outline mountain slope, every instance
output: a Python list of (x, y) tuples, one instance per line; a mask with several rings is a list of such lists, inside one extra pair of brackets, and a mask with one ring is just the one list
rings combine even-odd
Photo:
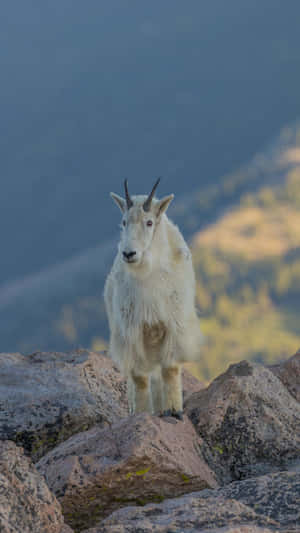
[(264, 185), (256, 192), (242, 195), (238, 206), (224, 214), (218, 221), (196, 235), (193, 240), (192, 247), (197, 278), (197, 297), (200, 310), (202, 328), (206, 337), (206, 343), (198, 370), (202, 378), (209, 379), (227, 367), (228, 363), (237, 361), (242, 358), (271, 363), (283, 358), (291, 351), (296, 351), (300, 344), (300, 328), (298, 318), (300, 314), (300, 146), (286, 149), (278, 160), (281, 176), (276, 185)]

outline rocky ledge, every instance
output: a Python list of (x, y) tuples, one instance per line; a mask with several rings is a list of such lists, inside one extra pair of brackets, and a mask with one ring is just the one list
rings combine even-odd
[(144, 414), (129, 417), (126, 399), (126, 384), (107, 356), (80, 350), (69, 354), (51, 353), (38, 353), (25, 357), (19, 354), (0, 354), (0, 494), (0, 531), (7, 533), (66, 533), (71, 531), (88, 533), (197, 532), (240, 533), (281, 531), (285, 533), (300, 532), (300, 352), (285, 362), (268, 368), (244, 361), (231, 366), (206, 388), (185, 371), (184, 380), (185, 414), (183, 420), (156, 417)]
[(126, 385), (109, 358), (102, 354), (79, 350), (68, 353), (50, 353), (38, 352), (28, 356), (24, 356), (18, 353), (12, 354), (0, 353), (0, 439), (9, 439), (23, 446), (26, 452), (36, 461), (48, 451), (75, 433), (86, 430), (96, 424), (109, 424), (129, 414), (126, 399)]

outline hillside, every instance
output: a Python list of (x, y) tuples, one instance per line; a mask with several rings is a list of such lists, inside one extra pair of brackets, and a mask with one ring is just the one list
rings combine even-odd
[(210, 379), (227, 367), (229, 363), (237, 361), (242, 358), (268, 364), (286, 357), (287, 353), (297, 349), (300, 344), (300, 329), (299, 325), (300, 305), (300, 149), (295, 146), (284, 150), (278, 160), (278, 170), (282, 174), (275, 184), (263, 185), (256, 192), (243, 194), (235, 208), (226, 212), (219, 220), (194, 236), (192, 246), (197, 278), (197, 298), (200, 311), (202, 328), (206, 337), (206, 345), (200, 362), (197, 369), (202, 378)]

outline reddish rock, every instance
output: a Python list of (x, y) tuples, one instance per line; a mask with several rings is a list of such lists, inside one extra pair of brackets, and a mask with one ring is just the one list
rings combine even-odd
[(300, 349), (294, 356), (283, 362), (279, 364), (270, 366), (270, 370), (276, 375), (287, 388), (291, 394), (295, 397), (298, 402), (300, 402)]
[(240, 364), (231, 365), (227, 371), (214, 380), (208, 388), (193, 395), (186, 401), (186, 412), (194, 424), (198, 433), (203, 439), (205, 445), (202, 449), (207, 462), (216, 472), (221, 482), (228, 482), (235, 479), (240, 479), (278, 469), (284, 469), (289, 462), (299, 457), (300, 443), (300, 405), (291, 395), (283, 384), (269, 369), (243, 360)]
[(0, 529), (1, 533), (72, 533), (71, 529), (64, 523), (60, 505), (48, 488), (43, 477), (39, 474), (29, 458), (24, 456), (23, 450), (10, 441), (2, 441), (0, 444)]
[(97, 423), (112, 423), (128, 414), (125, 383), (120, 374), (106, 355), (81, 350), (68, 353), (37, 353), (27, 356), (19, 354), (0, 354), (0, 440), (10, 439), (23, 446), (25, 450), (34, 460), (38, 460), (42, 455), (75, 433), (85, 430)]
[(37, 465), (40, 472), (44, 474), (47, 484), (61, 502), (66, 521), (77, 530), (91, 526), (114, 510), (125, 505), (147, 503), (209, 487), (216, 487), (217, 483), (213, 474), (201, 456), (201, 441), (187, 417), (181, 422), (172, 418), (159, 418), (145, 414), (127, 418), (107, 429), (95, 427), (88, 431), (74, 436), (43, 457)]

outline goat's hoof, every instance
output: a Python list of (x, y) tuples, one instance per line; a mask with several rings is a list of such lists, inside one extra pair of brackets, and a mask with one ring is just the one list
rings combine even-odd
[(171, 417), (172, 415), (172, 410), (170, 409), (166, 410), (165, 410), (161, 413), (161, 417)]
[(172, 415), (173, 416), (179, 420), (183, 420), (183, 411), (174, 411)]
[(168, 409), (164, 411), (163, 411), (161, 415), (163, 417), (173, 417), (179, 420), (183, 420), (183, 411), (177, 411), (174, 409)]

